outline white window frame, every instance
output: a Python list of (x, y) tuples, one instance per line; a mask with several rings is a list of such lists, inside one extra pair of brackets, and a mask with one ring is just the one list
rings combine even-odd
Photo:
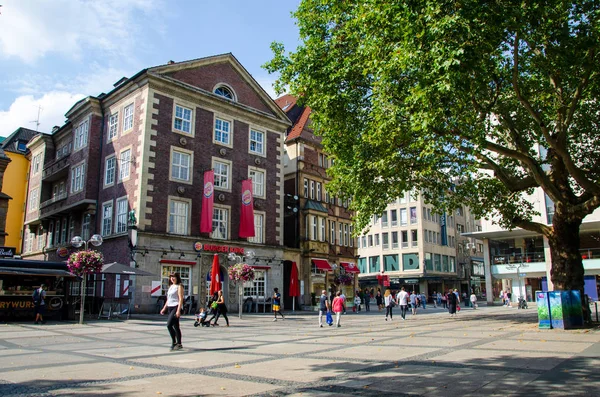
[(39, 207), (39, 191), (40, 191), (39, 187), (36, 187), (31, 190), (30, 196), (28, 209), (31, 211), (37, 210)]
[(335, 245), (336, 227), (336, 222), (334, 221), (330, 221), (330, 243), (331, 245)]
[(348, 224), (344, 224), (344, 246), (349, 246), (349, 241), (348, 226), (349, 226)]
[(87, 146), (88, 141), (89, 127), (89, 119), (83, 121), (75, 128), (74, 137), (74, 150), (76, 151), (81, 149)]
[(338, 246), (343, 246), (343, 224), (340, 222), (338, 222), (339, 231), (338, 238)]
[(119, 156), (119, 182), (125, 181), (129, 179), (131, 175), (132, 151), (131, 146), (120, 151)]
[[(249, 140), (248, 148), (248, 152), (252, 154), (257, 155), (264, 157), (266, 156), (266, 132), (256, 128), (249, 128), (248, 142)], [(262, 136), (262, 142), (258, 140), (253, 137), (253, 132), (256, 137)], [(253, 144), (260, 150), (253, 149)]]
[(326, 218), (322, 217), (320, 217), (320, 236), (319, 240), (323, 242), (326, 240)]
[(310, 199), (313, 200), (314, 200), (315, 196), (315, 181), (311, 180), (310, 183)]
[(71, 194), (80, 192), (84, 190), (85, 180), (85, 161), (75, 165), (71, 169)]
[(249, 242), (260, 244), (265, 244), (265, 227), (264, 222), (266, 218), (266, 213), (261, 211), (254, 211), (254, 224), (255, 236), (247, 238)]
[[(105, 158), (105, 164), (104, 183), (104, 187), (112, 186), (115, 182), (116, 170), (117, 162), (116, 157), (114, 154)], [(113, 165), (109, 166), (109, 162), (113, 163), (111, 164)]]
[(118, 115), (119, 115), (118, 111), (110, 115), (108, 123), (108, 128), (107, 141), (109, 142), (117, 138), (118, 134), (118, 119), (119, 119)]
[(129, 210), (129, 205), (128, 200), (126, 196), (116, 199), (115, 212), (115, 223), (114, 221), (115, 229), (115, 233), (118, 234), (127, 232), (127, 217)]
[[(168, 207), (166, 231), (167, 233), (177, 235), (190, 235), (190, 212), (192, 205), (191, 200), (183, 198), (169, 196), (168, 203)], [(172, 207), (172, 205), (176, 205), (179, 207)], [(185, 210), (184, 213), (180, 210)]]
[[(212, 135), (213, 143), (231, 148), (233, 147), (233, 124), (234, 126), (233, 120), (223, 117), (219, 115), (215, 115), (213, 125), (213, 133)], [(229, 124), (229, 130), (226, 132), (222, 129), (217, 130), (218, 121), (225, 122)], [(225, 133), (227, 134), (228, 138), (226, 142), (217, 139), (217, 131), (221, 131), (221, 134)]]
[[(169, 180), (175, 182), (181, 183), (192, 184), (193, 182), (193, 164), (194, 160), (193, 155), (193, 151), (188, 150), (172, 146), (170, 152), (169, 175)], [(186, 167), (180, 164), (175, 164), (175, 157), (178, 155), (181, 160), (182, 156), (187, 156), (188, 160), (187, 170), (187, 179), (174, 176), (173, 173), (175, 169), (180, 170), (178, 175), (181, 175), (182, 171), (186, 169)]]
[[(113, 200), (102, 203), (102, 221), (101, 226), (102, 224), (101, 235), (103, 236), (107, 236), (111, 235), (112, 231), (112, 225), (114, 210)], [(110, 214), (108, 214), (108, 207), (110, 210)]]
[(134, 123), (134, 103), (131, 103), (123, 107), (123, 133), (125, 133), (133, 129)]
[(32, 164), (32, 175), (34, 175), (40, 172), (41, 168), (41, 161), (42, 155), (40, 152), (33, 157)]
[(316, 185), (316, 200), (320, 202), (321, 200), (322, 202), (322, 192), (321, 188), (322, 186), (320, 182), (317, 182)]
[[(179, 133), (188, 136), (194, 136), (194, 108), (190, 106), (185, 106), (178, 102), (175, 102), (173, 106), (173, 113), (172, 132)], [(182, 117), (177, 117), (177, 111), (179, 107), (182, 111)], [(182, 128), (176, 128), (176, 121), (180, 120)], [(185, 116), (186, 111), (189, 111), (189, 120)], [(187, 122), (188, 128), (186, 132), (185, 127)]]
[[(213, 157), (212, 162), (212, 168), (214, 171), (214, 186), (215, 190), (219, 190), (224, 191), (231, 192), (232, 188), (231, 178), (232, 176), (232, 162), (228, 160)], [(217, 165), (225, 166), (227, 171), (225, 175), (218, 173)], [(220, 185), (222, 184), (217, 185), (217, 182), (221, 183), (222, 178), (226, 178), (226, 186)]]
[[(253, 193), (253, 197), (266, 199), (266, 183), (265, 185), (266, 177), (266, 170), (254, 167), (249, 167), (248, 172), (248, 178), (252, 180)], [(260, 178), (256, 178), (257, 175), (260, 175)]]
[(67, 239), (67, 227), (68, 219), (65, 217), (62, 218), (61, 226), (62, 230), (61, 231), (61, 241), (64, 243), (68, 243), (70, 240)]
[[(210, 233), (211, 238), (221, 240), (230, 240), (230, 214), (231, 210), (229, 206), (214, 205), (213, 209), (212, 226), (213, 231)], [(219, 225), (225, 229), (224, 232), (219, 231)]]
[(43, 229), (40, 225), (37, 230), (37, 235), (36, 239), (37, 243), (37, 250), (40, 251), (44, 248), (43, 245), (44, 238), (43, 233)]

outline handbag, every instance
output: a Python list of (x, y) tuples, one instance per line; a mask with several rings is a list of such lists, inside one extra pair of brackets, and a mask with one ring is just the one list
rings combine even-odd
[(396, 302), (394, 300), (390, 300), (390, 304), (389, 305), (390, 307), (394, 307), (396, 306)]
[(217, 309), (218, 305), (219, 304), (215, 301), (211, 303), (211, 308), (216, 309)]
[(457, 311), (459, 312), (461, 309), (459, 305), (457, 305)]
[(333, 320), (331, 312), (328, 311), (326, 314), (326, 321), (328, 325), (329, 323), (329, 325), (333, 324)]

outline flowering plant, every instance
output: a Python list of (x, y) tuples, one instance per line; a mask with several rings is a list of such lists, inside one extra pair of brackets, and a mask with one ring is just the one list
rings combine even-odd
[(240, 263), (233, 265), (228, 268), (229, 279), (237, 283), (239, 281), (243, 282), (250, 281), (254, 280), (255, 276), (254, 268), (246, 263)]
[(339, 274), (341, 275), (336, 275), (334, 278), (334, 283), (337, 285), (352, 285), (353, 281), (353, 277), (347, 274)]
[(79, 276), (87, 274), (92, 274), (101, 272), (104, 261), (103, 255), (97, 251), (89, 250), (82, 250), (74, 253), (67, 259), (67, 265), (70, 272)]

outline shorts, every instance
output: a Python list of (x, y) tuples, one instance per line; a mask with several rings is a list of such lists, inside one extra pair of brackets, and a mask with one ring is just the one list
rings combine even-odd
[(278, 305), (273, 305), (273, 311), (280, 311), (280, 306)]
[(34, 305), (34, 314), (37, 314), (44, 315), (46, 311), (46, 305)]

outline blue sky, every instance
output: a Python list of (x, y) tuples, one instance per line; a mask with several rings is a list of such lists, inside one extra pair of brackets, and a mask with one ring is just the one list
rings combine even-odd
[(20, 126), (35, 129), (39, 105), (41, 109), (39, 131), (49, 132), (54, 125), (62, 125), (66, 111), (80, 98), (110, 91), (114, 82), (124, 76), (129, 77), (144, 68), (165, 63), (170, 60), (180, 61), (231, 52), (271, 96), (275, 96), (271, 84), (275, 78), (260, 67), (273, 56), (268, 45), (273, 41), (283, 42), (288, 50), (294, 50), (298, 44), (298, 30), (290, 13), (298, 7), (300, 0), (100, 0), (0, 0), (0, 125), (0, 136), (7, 136)]

